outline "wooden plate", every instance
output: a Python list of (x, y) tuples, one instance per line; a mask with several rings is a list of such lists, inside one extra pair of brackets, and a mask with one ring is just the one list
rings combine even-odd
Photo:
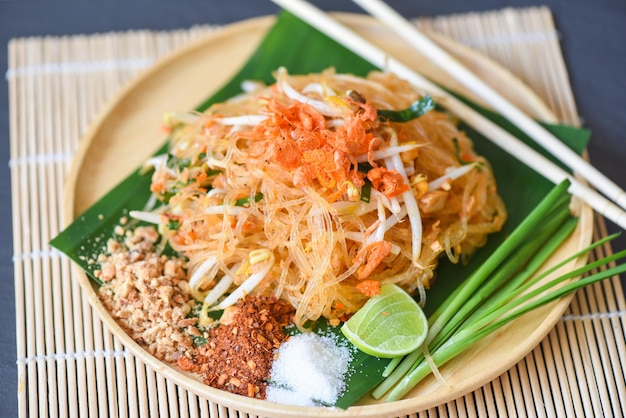
[[(66, 185), (64, 218), (68, 224), (137, 167), (163, 143), (164, 135), (159, 131), (162, 112), (193, 109), (233, 76), (254, 50), (274, 21), (274, 17), (262, 17), (230, 25), (179, 50), (136, 78), (102, 112), (81, 141)], [(116, 323), (101, 303), (90, 280), (81, 270), (77, 275), (86, 296), (101, 319), (131, 352), (159, 373), (194, 393), (236, 411), (267, 416), (344, 416), (375, 417), (411, 414), (455, 399), (484, 385), (509, 369), (535, 347), (553, 327), (572, 299), (566, 298), (526, 315), (440, 369), (448, 385), (444, 387), (433, 378), (423, 381), (403, 400), (391, 403), (378, 403), (367, 397), (359, 404), (346, 410), (289, 406), (235, 395), (206, 386), (198, 379), (156, 359), (130, 338)], [(437, 35), (435, 39), (533, 117), (554, 122), (553, 114), (528, 88), (508, 72), (478, 53)], [(417, 53), (406, 54), (408, 47), (388, 30), (369, 17), (359, 15), (337, 14), (338, 18), (364, 37), (434, 80), (471, 97), (471, 95)], [(580, 221), (576, 231), (552, 259), (559, 259), (584, 247), (592, 240), (592, 210), (579, 204)], [(585, 263), (580, 259), (565, 268)]]

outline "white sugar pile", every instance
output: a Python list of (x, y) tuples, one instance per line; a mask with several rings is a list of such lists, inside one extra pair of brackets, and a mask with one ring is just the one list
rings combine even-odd
[(352, 356), (349, 347), (337, 343), (336, 339), (331, 336), (321, 336), (314, 333), (306, 333), (293, 336), (281, 345), (271, 370), (270, 383), (267, 388), (267, 399), (279, 403), (306, 406), (333, 405), (342, 393), (345, 387), (344, 377), (348, 371)]

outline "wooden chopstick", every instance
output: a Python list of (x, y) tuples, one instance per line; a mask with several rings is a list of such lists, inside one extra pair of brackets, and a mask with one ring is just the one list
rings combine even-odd
[(381, 0), (351, 0), (385, 24), (420, 52), (495, 109), (558, 159), (620, 206), (626, 209), (626, 192), (597, 169), (535, 121), (516, 107), (484, 82), (457, 60), (423, 34), (410, 22)]
[(293, 14), (379, 68), (384, 68), (407, 80), (413, 85), (431, 94), (436, 100), (489, 139), (495, 144), (552, 182), (557, 184), (567, 179), (571, 184), (569, 192), (586, 203), (596, 211), (622, 228), (626, 230), (626, 212), (602, 195), (582, 183), (548, 159), (463, 103), (416, 72), (398, 61), (322, 11), (304, 0), (271, 0), (276, 4)]

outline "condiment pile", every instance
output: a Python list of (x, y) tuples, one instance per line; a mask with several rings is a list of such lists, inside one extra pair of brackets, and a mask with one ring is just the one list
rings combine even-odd
[(334, 405), (345, 388), (344, 378), (348, 373), (354, 347), (344, 342), (340, 342), (334, 335), (320, 335), (313, 333), (305, 333), (290, 337), (279, 349), (271, 370), (270, 383), (267, 389), (267, 399), (279, 403), (306, 406), (325, 406)]
[(108, 243), (109, 256), (100, 256), (101, 267), (96, 276), (104, 282), (99, 291), (101, 299), (120, 325), (138, 342), (157, 358), (178, 365), (182, 370), (198, 374), (210, 386), (253, 398), (268, 399), (279, 403), (311, 406), (332, 405), (338, 398), (344, 388), (343, 378), (348, 370), (353, 348), (339, 342), (331, 335), (322, 336), (312, 333), (299, 334), (289, 337), (285, 332), (285, 328), (293, 325), (294, 310), (291, 305), (274, 297), (250, 296), (224, 311), (219, 321), (206, 331), (200, 332), (197, 317), (193, 316), (194, 305), (181, 260), (156, 254), (159, 233), (152, 227), (140, 227), (133, 230), (120, 231), (122, 242), (112, 239)]

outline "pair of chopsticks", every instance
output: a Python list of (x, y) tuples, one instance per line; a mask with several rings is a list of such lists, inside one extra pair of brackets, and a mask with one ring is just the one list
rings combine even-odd
[(611, 199), (611, 200), (586, 185), (533, 149), (412, 69), (401, 63), (305, 0), (271, 0), (277, 4), (379, 68), (385, 68), (436, 98), (439, 102), (498, 146), (555, 184), (569, 179), (571, 185), (568, 191), (621, 228), (626, 230), (626, 212), (621, 208), (626, 208), (626, 192), (537, 123), (488, 86), (461, 64), (419, 31), (416, 27), (380, 0), (352, 0), (357, 4), (384, 23), (437, 65), (471, 90), (572, 170)]

